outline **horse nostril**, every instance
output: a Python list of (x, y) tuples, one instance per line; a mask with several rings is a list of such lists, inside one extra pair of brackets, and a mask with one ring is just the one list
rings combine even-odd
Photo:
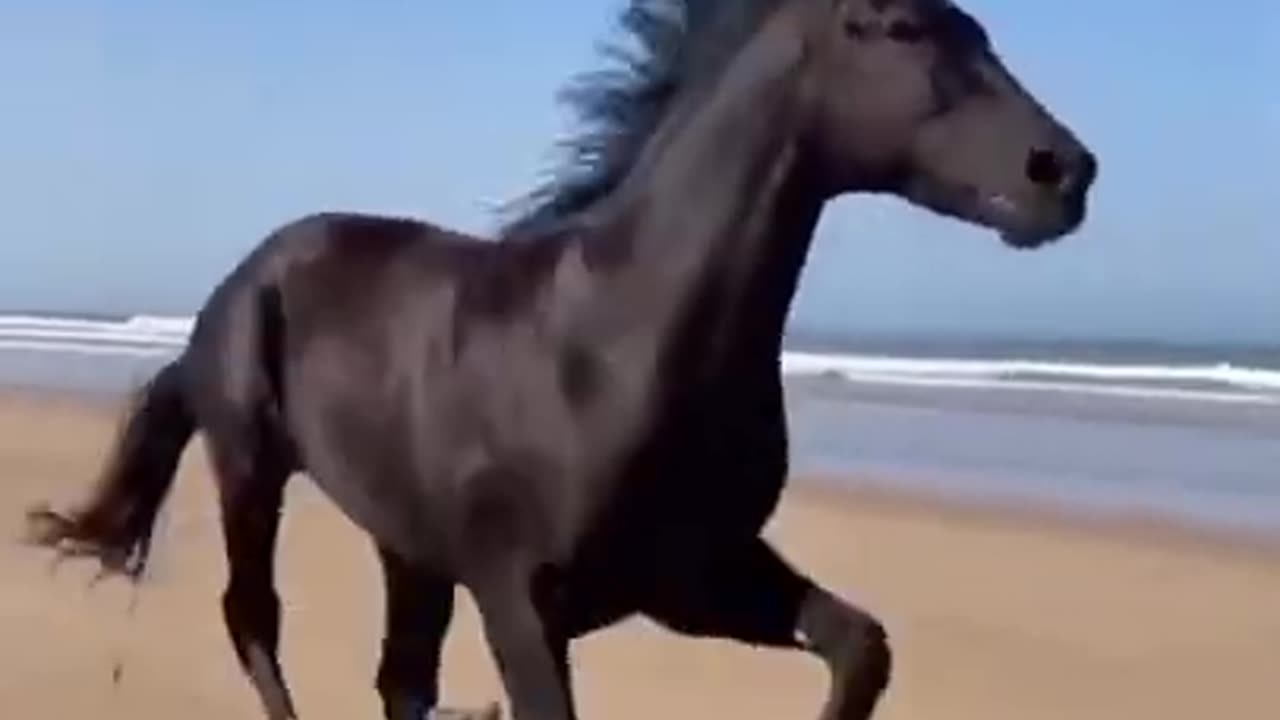
[(1026, 177), (1034, 184), (1051, 188), (1057, 188), (1063, 183), (1066, 173), (1064, 166), (1056, 154), (1052, 151), (1040, 149), (1034, 149), (1029, 153), (1025, 168)]

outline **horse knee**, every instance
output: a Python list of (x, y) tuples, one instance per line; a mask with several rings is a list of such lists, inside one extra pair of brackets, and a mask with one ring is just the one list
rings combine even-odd
[(891, 676), (893, 660), (892, 651), (887, 632), (882, 623), (874, 618), (868, 617), (853, 634), (850, 645), (851, 660), (862, 680), (870, 690), (879, 691), (887, 687)]
[(869, 692), (881, 690), (888, 684), (892, 668), (892, 654), (887, 632), (883, 624), (872, 615), (848, 604), (826, 592), (820, 590), (813, 593), (803, 607), (797, 632), (801, 645), (823, 657), (838, 680), (863, 687)]

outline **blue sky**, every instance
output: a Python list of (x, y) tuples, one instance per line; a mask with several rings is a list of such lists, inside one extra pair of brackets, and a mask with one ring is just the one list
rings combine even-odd
[[(206, 0), (0, 0), (0, 306), (118, 312), (191, 312), (223, 274), (270, 229), (300, 213), (331, 208), (408, 213), (479, 233), (492, 229), (492, 207), (529, 187), (567, 121), (552, 95), (569, 75), (596, 62), (595, 44), (607, 35), (618, 0), (443, 2), (423, 0)], [(1088, 226), (1056, 247), (1032, 254), (1004, 250), (989, 234), (922, 213), (892, 199), (845, 198), (827, 209), (793, 319), (796, 325), (831, 330), (1110, 336), (1188, 340), (1280, 341), (1280, 234), (1268, 212), (1280, 207), (1280, 11), (1274, 0), (1237, 0), (1225, 11), (1204, 4), (1158, 0), (1043, 2), (971, 0), (963, 4), (984, 20), (1013, 71), (1099, 151), (1103, 169)]]

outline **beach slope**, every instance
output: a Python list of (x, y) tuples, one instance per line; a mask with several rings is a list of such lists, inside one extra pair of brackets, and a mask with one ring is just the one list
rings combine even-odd
[[(977, 510), (886, 495), (835, 493), (802, 483), (790, 493), (769, 533), (794, 563), (881, 616), (890, 630), (898, 665), (879, 719), (1270, 720), (1280, 716), (1280, 554), (1272, 549), (1137, 523), (1067, 521), (1027, 512)], [(176, 493), (162, 519), (151, 576), (135, 599), (125, 583), (114, 580), (86, 589), (95, 568), (73, 561), (50, 573), (50, 555), (17, 544), (23, 510), (34, 501), (74, 502), (86, 489), (115, 427), (110, 409), (57, 398), (10, 394), (0, 399), (0, 575), (0, 705), (6, 718), (181, 718), (192, 720), (259, 717), (257, 701), (238, 669), (221, 623), (219, 599), (225, 575), (213, 491), (199, 442), (188, 451)], [(372, 681), (380, 638), (382, 589), (369, 543), (303, 477), (291, 486), (279, 558), (279, 585), (285, 606), (283, 661), (304, 719), (378, 718)], [(580, 642), (574, 648), (575, 678), (583, 717), (637, 720), (660, 717), (760, 719), (815, 717), (827, 682), (819, 665), (800, 655), (752, 650), (725, 642), (683, 640), (638, 619)], [(471, 605), (463, 600), (447, 647), (445, 692), (450, 704), (482, 704), (500, 693)]]

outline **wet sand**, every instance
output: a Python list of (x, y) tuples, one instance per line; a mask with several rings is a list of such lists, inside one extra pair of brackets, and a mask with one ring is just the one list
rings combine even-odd
[[(887, 624), (898, 662), (879, 718), (1159, 720), (1269, 720), (1280, 716), (1280, 546), (1263, 540), (1242, 541), (1145, 521), (1087, 521), (1020, 509), (974, 508), (881, 492), (839, 492), (802, 480), (789, 494), (769, 532), (790, 559), (843, 595), (873, 609)], [(199, 441), (190, 448), (158, 532), (152, 572), (129, 615), (131, 592), (124, 582), (110, 581), (86, 590), (93, 567), (70, 562), (51, 575), (49, 555), (11, 542), (0, 544), (0, 706), (4, 718), (246, 718), (259, 718), (258, 702), (238, 669), (220, 621), (219, 598), (225, 574), (211, 485)], [(382, 590), (369, 543), (302, 477), (291, 486), (279, 557), (279, 585), (285, 606), (283, 660), (303, 718), (378, 718), (372, 679), (380, 637)], [(815, 716), (827, 683), (820, 665), (798, 654), (759, 651), (724, 642), (678, 638), (639, 619), (576, 643), (572, 660), (581, 713), (584, 718), (802, 718)], [(0, 398), (0, 531), (16, 539), (24, 508), (36, 501), (70, 502), (82, 496), (115, 429), (110, 408), (61, 397), (8, 393)], [(471, 604), (464, 597), (446, 650), (445, 695), (450, 704), (477, 705), (501, 695)]]

